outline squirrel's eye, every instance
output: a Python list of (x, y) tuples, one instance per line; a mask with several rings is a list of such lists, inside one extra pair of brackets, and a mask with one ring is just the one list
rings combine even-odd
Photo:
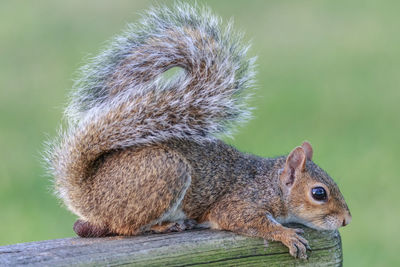
[(320, 201), (325, 201), (327, 199), (327, 195), (326, 190), (322, 187), (314, 187), (312, 190), (312, 196), (315, 200)]

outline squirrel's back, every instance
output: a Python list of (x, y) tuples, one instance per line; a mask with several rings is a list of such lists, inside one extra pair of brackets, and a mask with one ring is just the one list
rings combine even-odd
[[(128, 29), (120, 36), (115, 37), (106, 49), (81, 69), (83, 75), (78, 80), (72, 93), (70, 104), (66, 110), (69, 127), (49, 149), (48, 160), (51, 172), (55, 179), (56, 190), (58, 194), (71, 209), (70, 201), (76, 191), (90, 180), (96, 160), (103, 155), (112, 151), (155, 144), (172, 139), (189, 139), (196, 142), (213, 140), (213, 134), (228, 134), (232, 125), (248, 117), (249, 111), (245, 104), (248, 88), (252, 86), (254, 59), (246, 57), (247, 47), (242, 45), (240, 35), (232, 31), (231, 24), (222, 27), (220, 19), (212, 15), (208, 9), (186, 4), (177, 4), (170, 8), (164, 7), (154, 8), (144, 15), (140, 23), (129, 25)], [(162, 74), (173, 67), (179, 67), (184, 71), (167, 83), (161, 78)]]

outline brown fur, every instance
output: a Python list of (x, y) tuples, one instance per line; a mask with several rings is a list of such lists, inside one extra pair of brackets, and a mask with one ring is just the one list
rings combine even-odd
[(168, 151), (163, 148), (155, 146), (147, 148), (118, 151), (106, 155), (99, 160), (96, 172), (83, 187), (79, 188), (79, 197), (73, 200), (73, 204), (79, 212), (85, 215), (86, 220), (96, 225), (107, 226), (110, 230), (119, 234), (130, 235), (138, 233), (141, 226), (146, 225), (160, 217), (173, 203), (176, 197), (181, 193), (185, 183), (189, 178), (190, 168), (179, 154), (173, 151)]
[[(89, 234), (76, 231), (81, 236), (106, 235), (110, 233), (125, 235), (133, 235), (144, 232), (163, 232), (178, 231), (190, 228), (173, 221), (151, 224), (170, 209), (184, 189), (186, 181), (191, 180), (190, 185), (180, 206), (188, 219), (196, 220), (198, 223), (209, 222), (213, 228), (229, 230), (245, 235), (280, 241), (289, 247), (291, 254), (305, 259), (308, 242), (298, 234), (300, 230), (285, 228), (276, 220), (293, 216), (318, 228), (325, 228), (319, 218), (328, 215), (339, 217), (340, 222), (350, 217), (348, 209), (337, 187), (329, 176), (307, 158), (304, 150), (299, 146), (287, 157), (268, 159), (242, 153), (220, 141), (197, 143), (187, 140), (176, 140), (161, 144), (112, 152), (98, 159), (95, 172), (84, 187), (79, 189), (79, 198), (74, 199), (74, 204), (79, 211), (94, 228)], [(308, 197), (308, 193), (314, 184), (321, 184), (329, 190), (329, 201), (323, 205), (317, 203)], [(289, 171), (293, 177), (289, 186), (286, 182)]]
[[(240, 36), (231, 32), (230, 27), (221, 27), (218, 19), (205, 10), (179, 3), (171, 9), (164, 7), (149, 12), (139, 26), (133, 26), (83, 69), (83, 76), (78, 81), (66, 114), (70, 124), (67, 130), (49, 151), (50, 169), (55, 178), (55, 187), (58, 195), (70, 210), (80, 217), (73, 228), (79, 236), (134, 235), (142, 233), (178, 231), (194, 227), (197, 223), (250, 236), (280, 241), (288, 247), (291, 255), (306, 259), (307, 241), (299, 235), (301, 230), (285, 228), (282, 224), (289, 222), (299, 222), (318, 229), (335, 229), (350, 222), (350, 212), (337, 186), (325, 172), (312, 162), (313, 150), (307, 142), (293, 150), (287, 157), (263, 158), (243, 153), (215, 138), (215, 134), (229, 134), (231, 126), (248, 118), (249, 110), (246, 104), (247, 90), (252, 87), (254, 74), (254, 60), (246, 56), (247, 46), (241, 45)], [(172, 80), (163, 84), (159, 76), (172, 67), (180, 67), (185, 71)], [(324, 201), (316, 201), (311, 193), (316, 187), (323, 187), (328, 196)]]

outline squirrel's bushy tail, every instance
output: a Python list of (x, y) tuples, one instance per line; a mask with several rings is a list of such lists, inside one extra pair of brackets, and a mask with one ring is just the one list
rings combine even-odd
[(243, 98), (236, 95), (253, 84), (253, 59), (246, 57), (248, 46), (241, 43), (241, 35), (231, 30), (232, 22), (222, 27), (220, 18), (212, 15), (208, 8), (184, 3), (178, 3), (170, 8), (164, 6), (152, 9), (143, 15), (138, 24), (130, 24), (126, 30), (119, 36), (115, 37), (99, 55), (91, 59), (89, 63), (80, 70), (81, 75), (76, 81), (71, 96), (71, 100), (65, 114), (70, 121), (75, 122), (81, 119), (82, 115), (97, 105), (108, 101), (112, 98), (117, 97), (119, 93), (129, 91), (146, 93), (146, 89), (166, 71), (174, 67), (181, 67), (185, 72), (185, 76), (177, 83), (172, 86), (176, 93), (183, 94), (190, 90), (190, 97), (206, 100), (215, 101), (212, 105), (202, 102), (209, 108), (216, 103), (226, 105), (223, 109), (225, 113), (231, 115), (224, 119), (235, 120), (246, 113), (242, 106)]
[[(153, 9), (144, 16), (140, 24), (130, 26), (123, 35), (115, 38), (108, 48), (83, 68), (83, 75), (77, 82), (66, 114), (71, 125), (69, 130), (61, 136), (60, 142), (50, 149), (49, 160), (59, 193), (63, 196), (70, 186), (78, 186), (87, 176), (92, 164), (99, 156), (111, 150), (160, 142), (173, 138), (188, 138), (198, 141), (208, 139), (212, 134), (227, 133), (232, 123), (236, 123), (248, 115), (243, 91), (252, 85), (253, 71), (253, 59), (246, 58), (247, 46), (241, 46), (240, 35), (233, 33), (230, 24), (222, 28), (220, 19), (210, 14), (208, 9), (190, 6), (186, 4), (177, 4), (171, 8), (162, 7)], [(168, 82), (162, 82), (161, 74), (173, 67), (178, 67), (184, 70), (178, 77)]]

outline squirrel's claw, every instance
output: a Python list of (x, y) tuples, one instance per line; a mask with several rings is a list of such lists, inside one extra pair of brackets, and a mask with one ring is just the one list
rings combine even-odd
[(301, 229), (293, 229), (287, 228), (279, 235), (278, 240), (280, 241), (289, 248), (289, 252), (293, 257), (301, 259), (308, 259), (307, 250), (311, 250), (307, 240), (303, 237), (298, 234), (303, 233), (305, 232)]
[(296, 228), (294, 229), (297, 234), (304, 234), (304, 230), (299, 228)]
[(289, 252), (293, 257), (301, 259), (306, 259), (308, 258), (307, 253), (306, 246), (301, 242), (297, 240), (292, 240), (289, 248)]

